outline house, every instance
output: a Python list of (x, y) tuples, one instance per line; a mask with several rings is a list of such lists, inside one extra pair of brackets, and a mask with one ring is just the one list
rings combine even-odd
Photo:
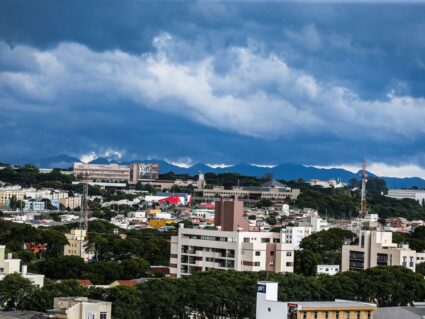
[(48, 318), (67, 319), (112, 319), (112, 303), (110, 302), (89, 299), (86, 297), (55, 297), (54, 300), (54, 309), (48, 310)]
[(6, 246), (0, 245), (0, 280), (3, 280), (7, 275), (15, 273), (21, 274), (21, 276), (31, 281), (35, 286), (43, 287), (44, 283), (44, 275), (38, 274), (28, 273), (26, 264), (21, 266), (21, 260), (13, 258), (11, 253), (9, 253), (5, 257), (5, 252)]

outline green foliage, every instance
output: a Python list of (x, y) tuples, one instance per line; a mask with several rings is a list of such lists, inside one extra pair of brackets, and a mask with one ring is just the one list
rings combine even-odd
[(60, 169), (53, 169), (53, 171), (49, 173), (40, 173), (37, 167), (29, 164), (19, 168), (15, 168), (7, 167), (1, 170), (0, 171), (0, 180), (12, 184), (18, 184), (24, 187), (28, 187), (32, 186), (37, 188), (50, 187), (58, 188), (65, 184), (71, 185), (73, 180), (75, 180), (73, 175), (69, 175), (61, 174)]
[(406, 244), (407, 243), (411, 249), (415, 250), (420, 252), (425, 251), (425, 226), (421, 226), (416, 228), (414, 232), (410, 234), (403, 233), (399, 233), (397, 232), (393, 233), (393, 242), (398, 243)]
[(320, 262), (321, 258), (320, 254), (315, 253), (308, 249), (304, 249), (302, 250), (295, 250), (294, 263), (295, 267), (294, 268), (294, 272), (300, 274), (307, 276), (312, 276), (316, 275), (317, 270), (317, 266)]
[(24, 278), (20, 275), (16, 273), (7, 275), (4, 279), (0, 281), (0, 304), (3, 310), (15, 311), (14, 310), (22, 309), (23, 303), (26, 298), (34, 292), (34, 288), (30, 281)]
[[(301, 192), (296, 201), (296, 205), (302, 208), (306, 207), (318, 210), (323, 217), (326, 213), (328, 217), (343, 218), (347, 218), (358, 215), (360, 200), (360, 196), (359, 191), (352, 191), (346, 188), (338, 189), (323, 189), (316, 187), (308, 187)], [(378, 213), (381, 218), (387, 218), (395, 216), (402, 217), (409, 219), (425, 219), (425, 207), (422, 207), (417, 201), (410, 199), (405, 199), (399, 200), (380, 195), (382, 186), (378, 183), (374, 190), (369, 193), (367, 198), (368, 202), (368, 208), (370, 213)]]
[(299, 246), (304, 250), (310, 250), (313, 254), (317, 254), (321, 257), (316, 261), (321, 264), (341, 264), (341, 249), (342, 245), (351, 243), (356, 239), (356, 235), (350, 231), (337, 228), (332, 228), (326, 231), (321, 231), (304, 238)]
[(23, 309), (37, 311), (44, 311), (52, 308), (53, 296), (86, 296), (90, 298), (113, 302), (112, 317), (117, 319), (180, 318), (188, 318), (196, 312), (198, 318), (216, 318), (220, 316), (235, 318), (255, 318), (256, 282), (264, 280), (279, 282), (278, 296), (280, 301), (313, 301), (343, 299), (356, 300), (376, 303), (380, 306), (401, 306), (425, 298), (425, 280), (422, 276), (402, 267), (387, 266), (374, 268), (359, 272), (346, 272), (331, 276), (305, 276), (298, 274), (281, 274), (260, 272), (215, 271), (198, 273), (179, 279), (164, 278), (151, 280), (135, 287), (118, 287), (107, 289), (81, 287), (74, 281), (65, 281), (61, 283), (53, 283), (48, 281), (42, 289), (34, 288), (18, 275), (14, 275), (4, 283), (0, 281), (0, 301), (6, 301), (7, 309)]

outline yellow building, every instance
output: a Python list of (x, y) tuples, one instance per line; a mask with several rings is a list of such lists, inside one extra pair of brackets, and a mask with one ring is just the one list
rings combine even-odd
[(86, 251), (87, 239), (87, 233), (85, 229), (72, 229), (70, 233), (66, 233), (65, 235), (68, 241), (68, 245), (64, 245), (64, 256), (78, 256), (82, 258), (87, 261), (93, 258), (93, 254)]
[(60, 204), (64, 206), (66, 208), (73, 210), (79, 207), (81, 207), (82, 201), (82, 200), (81, 196), (77, 196), (73, 197), (68, 197), (59, 199)]
[(341, 300), (335, 300), (337, 301), (303, 302), (298, 302), (288, 303), (288, 318), (293, 319), (373, 319), (376, 308), (376, 305), (361, 302)]
[(1, 190), (0, 193), (0, 206), (5, 206), (8, 201), (14, 196), (15, 196), (17, 200), (24, 200), (24, 195), (26, 194), (22, 191), (20, 190)]

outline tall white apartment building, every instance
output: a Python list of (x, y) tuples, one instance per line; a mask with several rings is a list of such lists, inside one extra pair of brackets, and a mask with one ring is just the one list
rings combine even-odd
[(243, 218), (243, 202), (235, 200), (231, 201), (216, 202), (215, 221), (216, 230), (179, 228), (178, 236), (173, 236), (171, 240), (170, 271), (171, 276), (179, 277), (197, 272), (215, 269), (247, 271), (293, 272), (294, 262), (294, 246), (285, 242), (285, 232), (280, 233), (257, 231), (250, 231), (248, 221)]
[(285, 234), (285, 242), (293, 245), (295, 249), (299, 249), (302, 239), (312, 234), (312, 227), (306, 226), (287, 226), (286, 228), (282, 230)]
[(353, 270), (361, 270), (379, 266), (402, 266), (415, 271), (416, 265), (417, 254), (415, 250), (411, 250), (408, 245), (399, 245), (392, 242), (392, 232), (365, 230), (361, 230), (359, 238), (359, 243), (356, 245), (342, 245), (342, 271)]

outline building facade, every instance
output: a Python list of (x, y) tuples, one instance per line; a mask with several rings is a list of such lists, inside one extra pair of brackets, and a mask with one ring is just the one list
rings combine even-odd
[(112, 303), (110, 302), (90, 299), (86, 297), (55, 297), (54, 300), (54, 309), (48, 310), (48, 318), (67, 319), (112, 319)]
[(425, 199), (425, 190), (404, 189), (389, 189), (388, 192), (387, 196), (392, 198), (399, 199), (412, 199), (418, 201), (420, 205), (424, 205)]
[(74, 176), (81, 178), (83, 178), (87, 172), (88, 176), (88, 179), (92, 181), (121, 181), (130, 182), (130, 167), (126, 165), (121, 165), (113, 163), (109, 164), (94, 164), (78, 163), (74, 163), (73, 168)]
[(202, 229), (187, 229), (183, 227), (179, 228), (178, 236), (172, 236), (171, 241), (170, 266), (170, 276), (179, 277), (201, 271), (207, 271), (213, 269), (232, 269), (240, 271), (252, 271), (293, 272), (294, 260), (294, 246), (285, 242), (285, 233), (280, 233), (257, 231), (250, 231), (248, 220), (243, 218), (243, 203), (239, 201), (222, 201), (216, 203), (215, 220), (215, 229), (210, 230)]
[(416, 267), (416, 251), (409, 249), (408, 245), (399, 245), (392, 242), (392, 232), (365, 230), (361, 230), (359, 238), (359, 243), (356, 245), (342, 245), (342, 271), (353, 270), (361, 270), (379, 266), (402, 266), (415, 271)]
[(5, 189), (7, 190), (0, 190), (0, 207), (5, 206), (7, 206), (10, 201), (13, 198), (11, 197), (16, 197), (16, 200), (24, 200), (25, 192), (19, 189), (13, 190), (9, 190)]
[(312, 234), (312, 227), (306, 226), (288, 226), (283, 230), (285, 233), (286, 239), (286, 243), (289, 243), (293, 245), (295, 249), (299, 249), (300, 247), (301, 241), (306, 237)]
[(346, 300), (325, 301), (307, 302), (309, 301), (278, 302), (278, 283), (265, 281), (257, 283), (256, 310), (256, 319), (373, 319), (377, 308), (375, 304)]
[(64, 255), (77, 256), (83, 258), (86, 262), (93, 258), (93, 254), (86, 251), (87, 245), (87, 231), (84, 229), (71, 229), (71, 233), (66, 233), (65, 235), (68, 241), (68, 245), (64, 245)]
[(72, 197), (68, 197), (59, 199), (59, 203), (65, 207), (66, 208), (73, 210), (77, 208), (81, 208), (82, 202), (82, 197), (80, 196), (76, 196)]
[(159, 172), (160, 168), (159, 164), (155, 163), (135, 163), (130, 165), (130, 174), (131, 178), (130, 183), (135, 184), (139, 181), (145, 181), (147, 182), (151, 180), (157, 180), (159, 177)]
[(5, 253), (6, 247), (0, 244), (0, 280), (3, 280), (7, 275), (15, 273), (21, 274), (21, 276), (31, 281), (35, 285), (40, 287), (40, 288), (44, 286), (44, 275), (38, 274), (28, 273), (26, 264), (21, 266), (21, 260), (13, 258), (11, 253), (7, 254)]

